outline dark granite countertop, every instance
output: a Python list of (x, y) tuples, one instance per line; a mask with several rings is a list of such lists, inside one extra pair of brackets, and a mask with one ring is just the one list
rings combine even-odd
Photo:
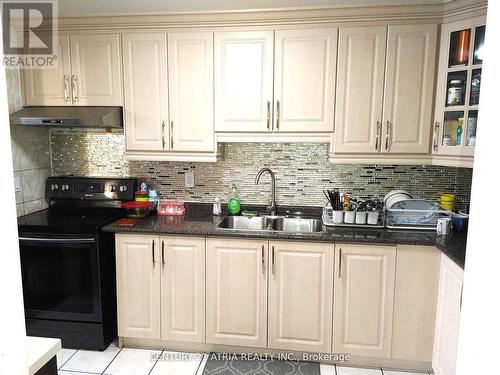
[[(151, 216), (147, 218), (134, 220), (130, 219), (122, 220), (106, 225), (103, 230), (108, 232), (125, 233), (150, 233), (188, 235), (212, 237), (220, 236), (229, 237), (236, 237), (297, 240), (328, 242), (386, 244), (436, 246), (459, 266), (464, 269), (467, 234), (452, 234), (445, 236), (438, 236), (435, 232), (425, 231), (392, 230), (382, 229), (336, 228), (324, 228), (322, 232), (297, 234), (274, 231), (241, 231), (220, 229), (215, 227), (222, 218), (211, 214), (211, 205), (189, 205), (186, 216)], [(318, 208), (310, 208), (300, 207), (293, 210), (305, 211), (312, 216), (318, 216)]]

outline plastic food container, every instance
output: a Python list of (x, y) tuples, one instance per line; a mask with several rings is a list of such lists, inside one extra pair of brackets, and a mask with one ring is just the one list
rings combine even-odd
[(157, 215), (164, 216), (176, 216), (185, 215), (186, 211), (185, 209), (184, 202), (180, 202), (168, 200), (161, 200), (158, 202)]
[(126, 210), (126, 214), (128, 218), (139, 219), (149, 216), (152, 203), (148, 202), (124, 202), (123, 204), (122, 202), (122, 207)]
[(135, 192), (135, 201), (138, 202), (148, 202), (149, 200), (149, 193), (146, 191), (139, 191)]

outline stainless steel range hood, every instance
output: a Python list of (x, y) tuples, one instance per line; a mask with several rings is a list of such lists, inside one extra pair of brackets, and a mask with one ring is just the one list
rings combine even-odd
[(38, 126), (53, 127), (78, 127), (83, 128), (87, 127), (96, 128), (123, 128), (123, 124), (122, 107), (108, 106), (52, 106), (34, 107), (26, 107), (10, 115), (10, 123), (14, 125)]

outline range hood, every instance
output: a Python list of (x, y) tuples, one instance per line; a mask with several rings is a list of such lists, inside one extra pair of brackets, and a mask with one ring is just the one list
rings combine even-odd
[(123, 128), (123, 122), (122, 107), (114, 106), (30, 106), (22, 109), (10, 115), (10, 123), (14, 125), (38, 126), (53, 127), (78, 127), (83, 128), (87, 127), (96, 128)]

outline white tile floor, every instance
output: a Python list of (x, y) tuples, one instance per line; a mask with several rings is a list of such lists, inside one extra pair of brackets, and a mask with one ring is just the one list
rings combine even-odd
[[(126, 348), (120, 349), (112, 344), (104, 352), (94, 351), (63, 349), (57, 354), (58, 374), (63, 375), (101, 374), (108, 375), (202, 375), (208, 356), (204, 354), (192, 354), (155, 350), (136, 349)], [(321, 375), (423, 375), (418, 373), (400, 372), (379, 369), (366, 369), (328, 365), (320, 365)]]

